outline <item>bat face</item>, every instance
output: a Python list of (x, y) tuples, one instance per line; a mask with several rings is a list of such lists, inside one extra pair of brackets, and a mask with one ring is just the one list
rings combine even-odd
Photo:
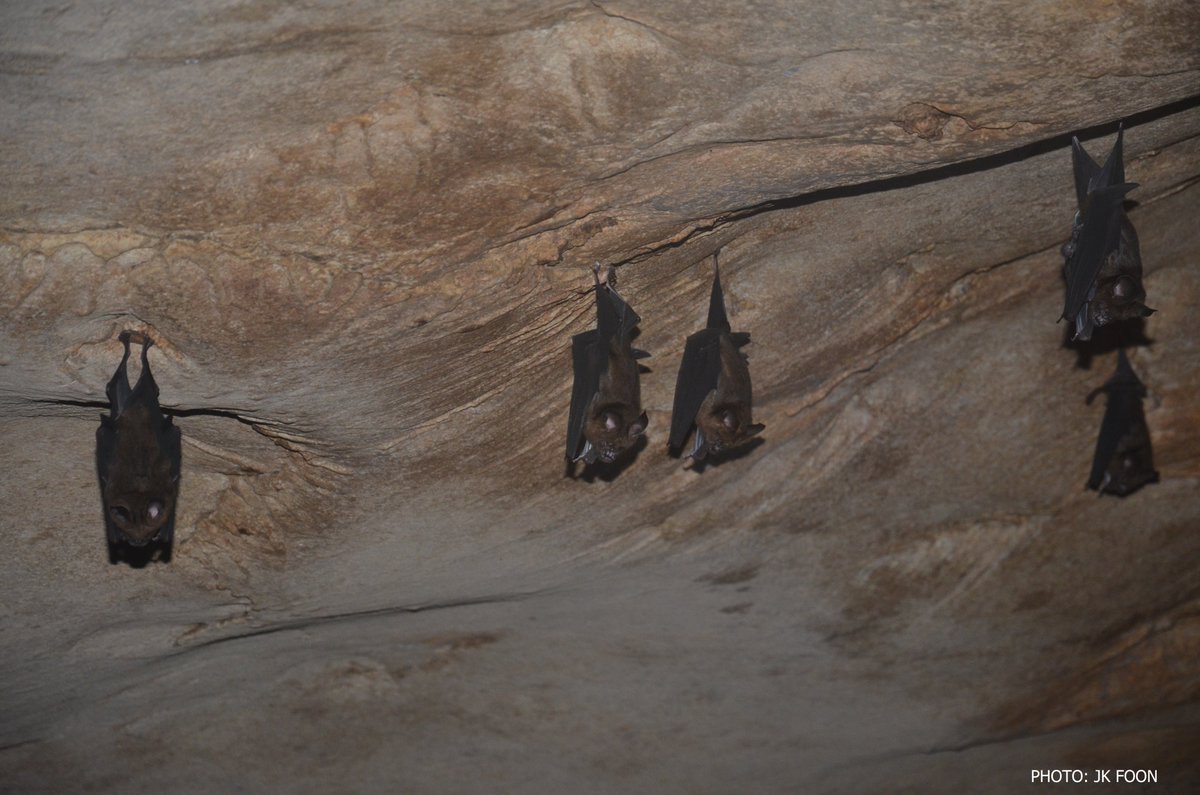
[(124, 544), (140, 548), (152, 542), (161, 542), (169, 548), (172, 540), (181, 462), (181, 433), (162, 412), (157, 400), (158, 390), (149, 368), (146, 351), (149, 346), (147, 339), (142, 350), (142, 372), (135, 387), (130, 389), (126, 370), (130, 336), (127, 332), (121, 337), (126, 353), (108, 385), (111, 414), (102, 418), (97, 434), (97, 465), (109, 545)]
[(687, 340), (677, 380), (668, 448), (677, 455), (681, 454), (688, 435), (696, 429), (689, 458), (701, 462), (707, 457), (744, 444), (762, 431), (764, 426), (752, 422), (752, 390), (747, 358), (739, 349), (750, 341), (747, 333), (732, 333), (725, 311), (719, 273), (714, 276), (706, 328), (690, 336)]
[(1062, 248), (1067, 293), (1062, 317), (1075, 324), (1073, 339), (1089, 340), (1095, 327), (1118, 321), (1147, 316), (1153, 312), (1144, 305), (1143, 272), (1136, 232), (1123, 209), (1124, 195), (1136, 185), (1124, 182), (1122, 136), (1119, 132), (1117, 141), (1103, 167), (1092, 160), (1076, 139), (1073, 143), (1073, 157), (1078, 207), (1071, 238)]
[(639, 318), (611, 286), (611, 271), (607, 280), (596, 284), (597, 329), (572, 337), (574, 376), (566, 455), (570, 463), (583, 459), (588, 465), (600, 461), (611, 463), (636, 444), (649, 424), (641, 406), (638, 352), (632, 348), (631, 339)]
[(1123, 350), (1119, 351), (1117, 372), (1107, 383), (1087, 398), (1089, 403), (1100, 390), (1107, 393), (1105, 413), (1097, 443), (1087, 488), (1124, 497), (1147, 484), (1158, 481), (1158, 474), (1154, 469), (1151, 441), (1142, 405), (1145, 389), (1130, 366)]
[(766, 426), (751, 423), (749, 414), (742, 406), (735, 404), (718, 404), (715, 389), (706, 401), (696, 419), (696, 438), (691, 457), (699, 461), (744, 443), (760, 433)]
[(644, 412), (637, 416), (631, 416), (633, 408), (625, 404), (611, 404), (601, 407), (590, 417), (585, 429), (585, 436), (596, 458), (610, 464), (626, 450), (633, 446), (644, 432), (647, 424), (647, 418)]

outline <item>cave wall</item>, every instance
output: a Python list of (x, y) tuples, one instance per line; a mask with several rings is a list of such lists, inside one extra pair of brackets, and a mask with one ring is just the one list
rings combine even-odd
[[(1015, 791), (1035, 766), (1156, 767), (1176, 792), (1196, 783), (1200, 561), (1200, 314), (1200, 11), (1179, 2), (895, 3), (862, 0), (831, 8), (785, 4), (515, 2), (454, 8), (438, 3), (11, 4), (0, 10), (0, 409), (4, 562), (0, 773), (26, 791), (226, 791), (231, 784), (314, 792), (351, 779), (372, 790), (612, 790)], [(1083, 400), (1114, 368), (1112, 346), (1082, 352), (1064, 345), (1060, 248), (1074, 215), (1069, 135), (1102, 156), (1121, 120), (1151, 307), (1133, 364), (1150, 391), (1146, 407), (1161, 481), (1123, 500), (1083, 492), (1102, 409)], [(185, 465), (174, 560), (137, 569), (107, 563), (93, 459), (95, 426), (126, 327), (148, 332), (162, 400), (183, 430)], [(592, 263), (617, 266), (622, 293), (642, 316), (648, 444), (615, 478), (565, 479), (561, 454), (570, 386), (569, 337), (590, 325)], [(763, 444), (742, 457), (692, 472), (664, 451), (675, 374), (685, 337), (702, 324), (714, 256), (719, 256), (733, 326), (746, 330)]]

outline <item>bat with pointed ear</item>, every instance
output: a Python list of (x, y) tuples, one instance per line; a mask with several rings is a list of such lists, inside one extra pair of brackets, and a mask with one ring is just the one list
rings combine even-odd
[(1158, 482), (1159, 475), (1154, 469), (1150, 437), (1143, 410), (1142, 401), (1146, 393), (1145, 387), (1134, 372), (1122, 347), (1118, 353), (1118, 365), (1115, 374), (1102, 386), (1091, 393), (1086, 400), (1089, 405), (1100, 391), (1107, 394), (1106, 408), (1099, 435), (1087, 487), (1101, 494), (1108, 493), (1123, 497), (1150, 483)]
[(1123, 162), (1123, 128), (1119, 128), (1116, 142), (1102, 167), (1090, 157), (1075, 137), (1072, 143), (1074, 177), (1078, 208), (1073, 225), (1071, 239), (1061, 248), (1065, 259), (1064, 272), (1067, 285), (1065, 304), (1060, 320), (1065, 318), (1074, 325), (1072, 339), (1089, 340), (1095, 327), (1116, 321), (1148, 316), (1155, 311), (1144, 306), (1143, 269), (1137, 235), (1123, 208), (1124, 196), (1137, 185), (1125, 182)]
[[(170, 558), (181, 465), (181, 432), (162, 411), (158, 401), (159, 390), (153, 378), (148, 361), (148, 350), (153, 343), (149, 336), (125, 330), (119, 337), (124, 346), (124, 354), (106, 389), (111, 414), (102, 417), (97, 433), (96, 461), (105, 516), (106, 532), (112, 556), (120, 543), (141, 548), (153, 542), (161, 545), (164, 560)], [(142, 344), (140, 376), (131, 389), (127, 371), (131, 340)]]
[(647, 427), (647, 417), (641, 405), (638, 359), (648, 357), (647, 353), (632, 348), (631, 341), (640, 318), (615, 290), (615, 269), (609, 267), (604, 282), (600, 280), (598, 263), (593, 270), (597, 321), (596, 329), (572, 337), (572, 356), (574, 376), (565, 456), (570, 464), (580, 460), (590, 465), (599, 460), (610, 464), (636, 443)]
[(726, 313), (719, 272), (714, 257), (714, 274), (706, 327), (687, 338), (676, 385), (668, 448), (676, 456), (680, 455), (689, 435), (695, 429), (694, 440), (688, 457), (697, 461), (742, 444), (760, 433), (766, 426), (752, 422), (752, 391), (747, 357), (740, 349), (751, 341), (749, 333), (732, 331)]

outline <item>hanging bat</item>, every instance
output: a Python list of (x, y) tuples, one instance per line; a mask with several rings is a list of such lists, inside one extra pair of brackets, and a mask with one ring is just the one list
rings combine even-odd
[(647, 353), (632, 348), (631, 339), (640, 318), (615, 290), (615, 269), (609, 268), (604, 281), (600, 281), (598, 264), (594, 270), (597, 328), (574, 336), (571, 341), (574, 378), (567, 434), (566, 457), (571, 464), (581, 459), (590, 465), (600, 460), (611, 464), (644, 433), (648, 422), (641, 405), (638, 359), (648, 357)]
[[(135, 547), (143, 547), (153, 541), (162, 545), (164, 559), (169, 559), (172, 541), (181, 465), (181, 432), (161, 410), (158, 400), (159, 390), (151, 373), (147, 353), (153, 342), (148, 336), (126, 330), (119, 337), (124, 346), (124, 356), (106, 388), (111, 410), (110, 416), (102, 416), (97, 435), (96, 459), (110, 552), (115, 557), (116, 545), (122, 543)], [(142, 344), (141, 361), (142, 369), (136, 384), (131, 390), (127, 370), (131, 339)]]
[(1145, 292), (1142, 282), (1143, 271), (1137, 235), (1123, 208), (1124, 196), (1137, 185), (1125, 182), (1123, 163), (1123, 128), (1102, 168), (1087, 154), (1076, 137), (1072, 140), (1072, 154), (1078, 209), (1074, 219), (1071, 238), (1062, 248), (1067, 289), (1062, 317), (1074, 324), (1072, 339), (1090, 340), (1094, 327), (1117, 321), (1148, 316), (1155, 311), (1144, 306)]
[(1115, 374), (1101, 387), (1093, 391), (1086, 400), (1089, 406), (1099, 392), (1107, 392), (1106, 408), (1097, 443), (1087, 488), (1124, 497), (1146, 484), (1159, 481), (1153, 465), (1151, 442), (1141, 402), (1146, 393), (1145, 387), (1132, 369), (1123, 348), (1118, 351), (1118, 365)]
[(668, 448), (677, 456), (681, 453), (689, 434), (695, 427), (695, 436), (689, 458), (702, 462), (708, 456), (739, 445), (760, 433), (766, 426), (751, 422), (752, 391), (747, 358), (739, 349), (750, 341), (750, 333), (732, 333), (726, 314), (718, 268), (714, 273), (706, 329), (688, 336), (676, 385)]

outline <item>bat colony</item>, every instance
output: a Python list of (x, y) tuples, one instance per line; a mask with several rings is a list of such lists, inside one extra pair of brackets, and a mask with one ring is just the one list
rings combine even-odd
[[(1078, 207), (1069, 241), (1063, 247), (1066, 300), (1061, 318), (1073, 324), (1072, 339), (1089, 340), (1095, 327), (1111, 323), (1147, 317), (1155, 311), (1144, 306), (1143, 271), (1136, 232), (1124, 210), (1122, 197), (1137, 185), (1125, 182), (1123, 160), (1123, 129), (1119, 129), (1116, 141), (1102, 168), (1085, 151), (1076, 137), (1072, 142), (1074, 178)], [(1086, 488), (1122, 497), (1159, 478), (1154, 468), (1150, 438), (1141, 403), (1147, 391), (1132, 370), (1123, 347), (1118, 350), (1117, 373), (1086, 399), (1089, 405), (1099, 391), (1107, 392), (1108, 400)]]
[[(170, 558), (181, 465), (180, 431), (162, 411), (148, 359), (151, 338), (127, 330), (119, 336), (125, 352), (105, 391), (111, 407), (97, 432), (96, 460), (111, 560), (116, 560), (120, 551), (159, 545), (163, 561)], [(1062, 318), (1069, 321), (1071, 340), (1088, 341), (1097, 327), (1149, 316), (1154, 310), (1146, 308), (1138, 238), (1123, 206), (1124, 196), (1137, 185), (1124, 181), (1122, 129), (1102, 167), (1093, 160), (1075, 137), (1071, 145), (1077, 208), (1069, 240), (1062, 248), (1066, 294)], [(580, 460), (587, 466), (613, 464), (637, 446), (649, 423), (641, 404), (639, 360), (650, 355), (631, 346), (641, 318), (617, 292), (613, 268), (601, 279), (598, 265), (593, 273), (597, 328), (573, 336), (571, 347), (574, 378), (569, 412), (566, 448), (569, 475)], [(741, 349), (751, 341), (749, 333), (732, 331), (726, 312), (723, 290), (715, 263), (706, 326), (687, 338), (677, 378), (667, 450), (698, 463), (744, 446), (765, 428), (752, 420), (752, 390), (747, 357)], [(1123, 497), (1158, 479), (1142, 405), (1146, 391), (1120, 347), (1116, 373), (1086, 399), (1089, 406), (1099, 392), (1107, 393), (1107, 403), (1086, 488)], [(141, 375), (131, 389), (126, 369), (132, 340), (141, 344)]]

